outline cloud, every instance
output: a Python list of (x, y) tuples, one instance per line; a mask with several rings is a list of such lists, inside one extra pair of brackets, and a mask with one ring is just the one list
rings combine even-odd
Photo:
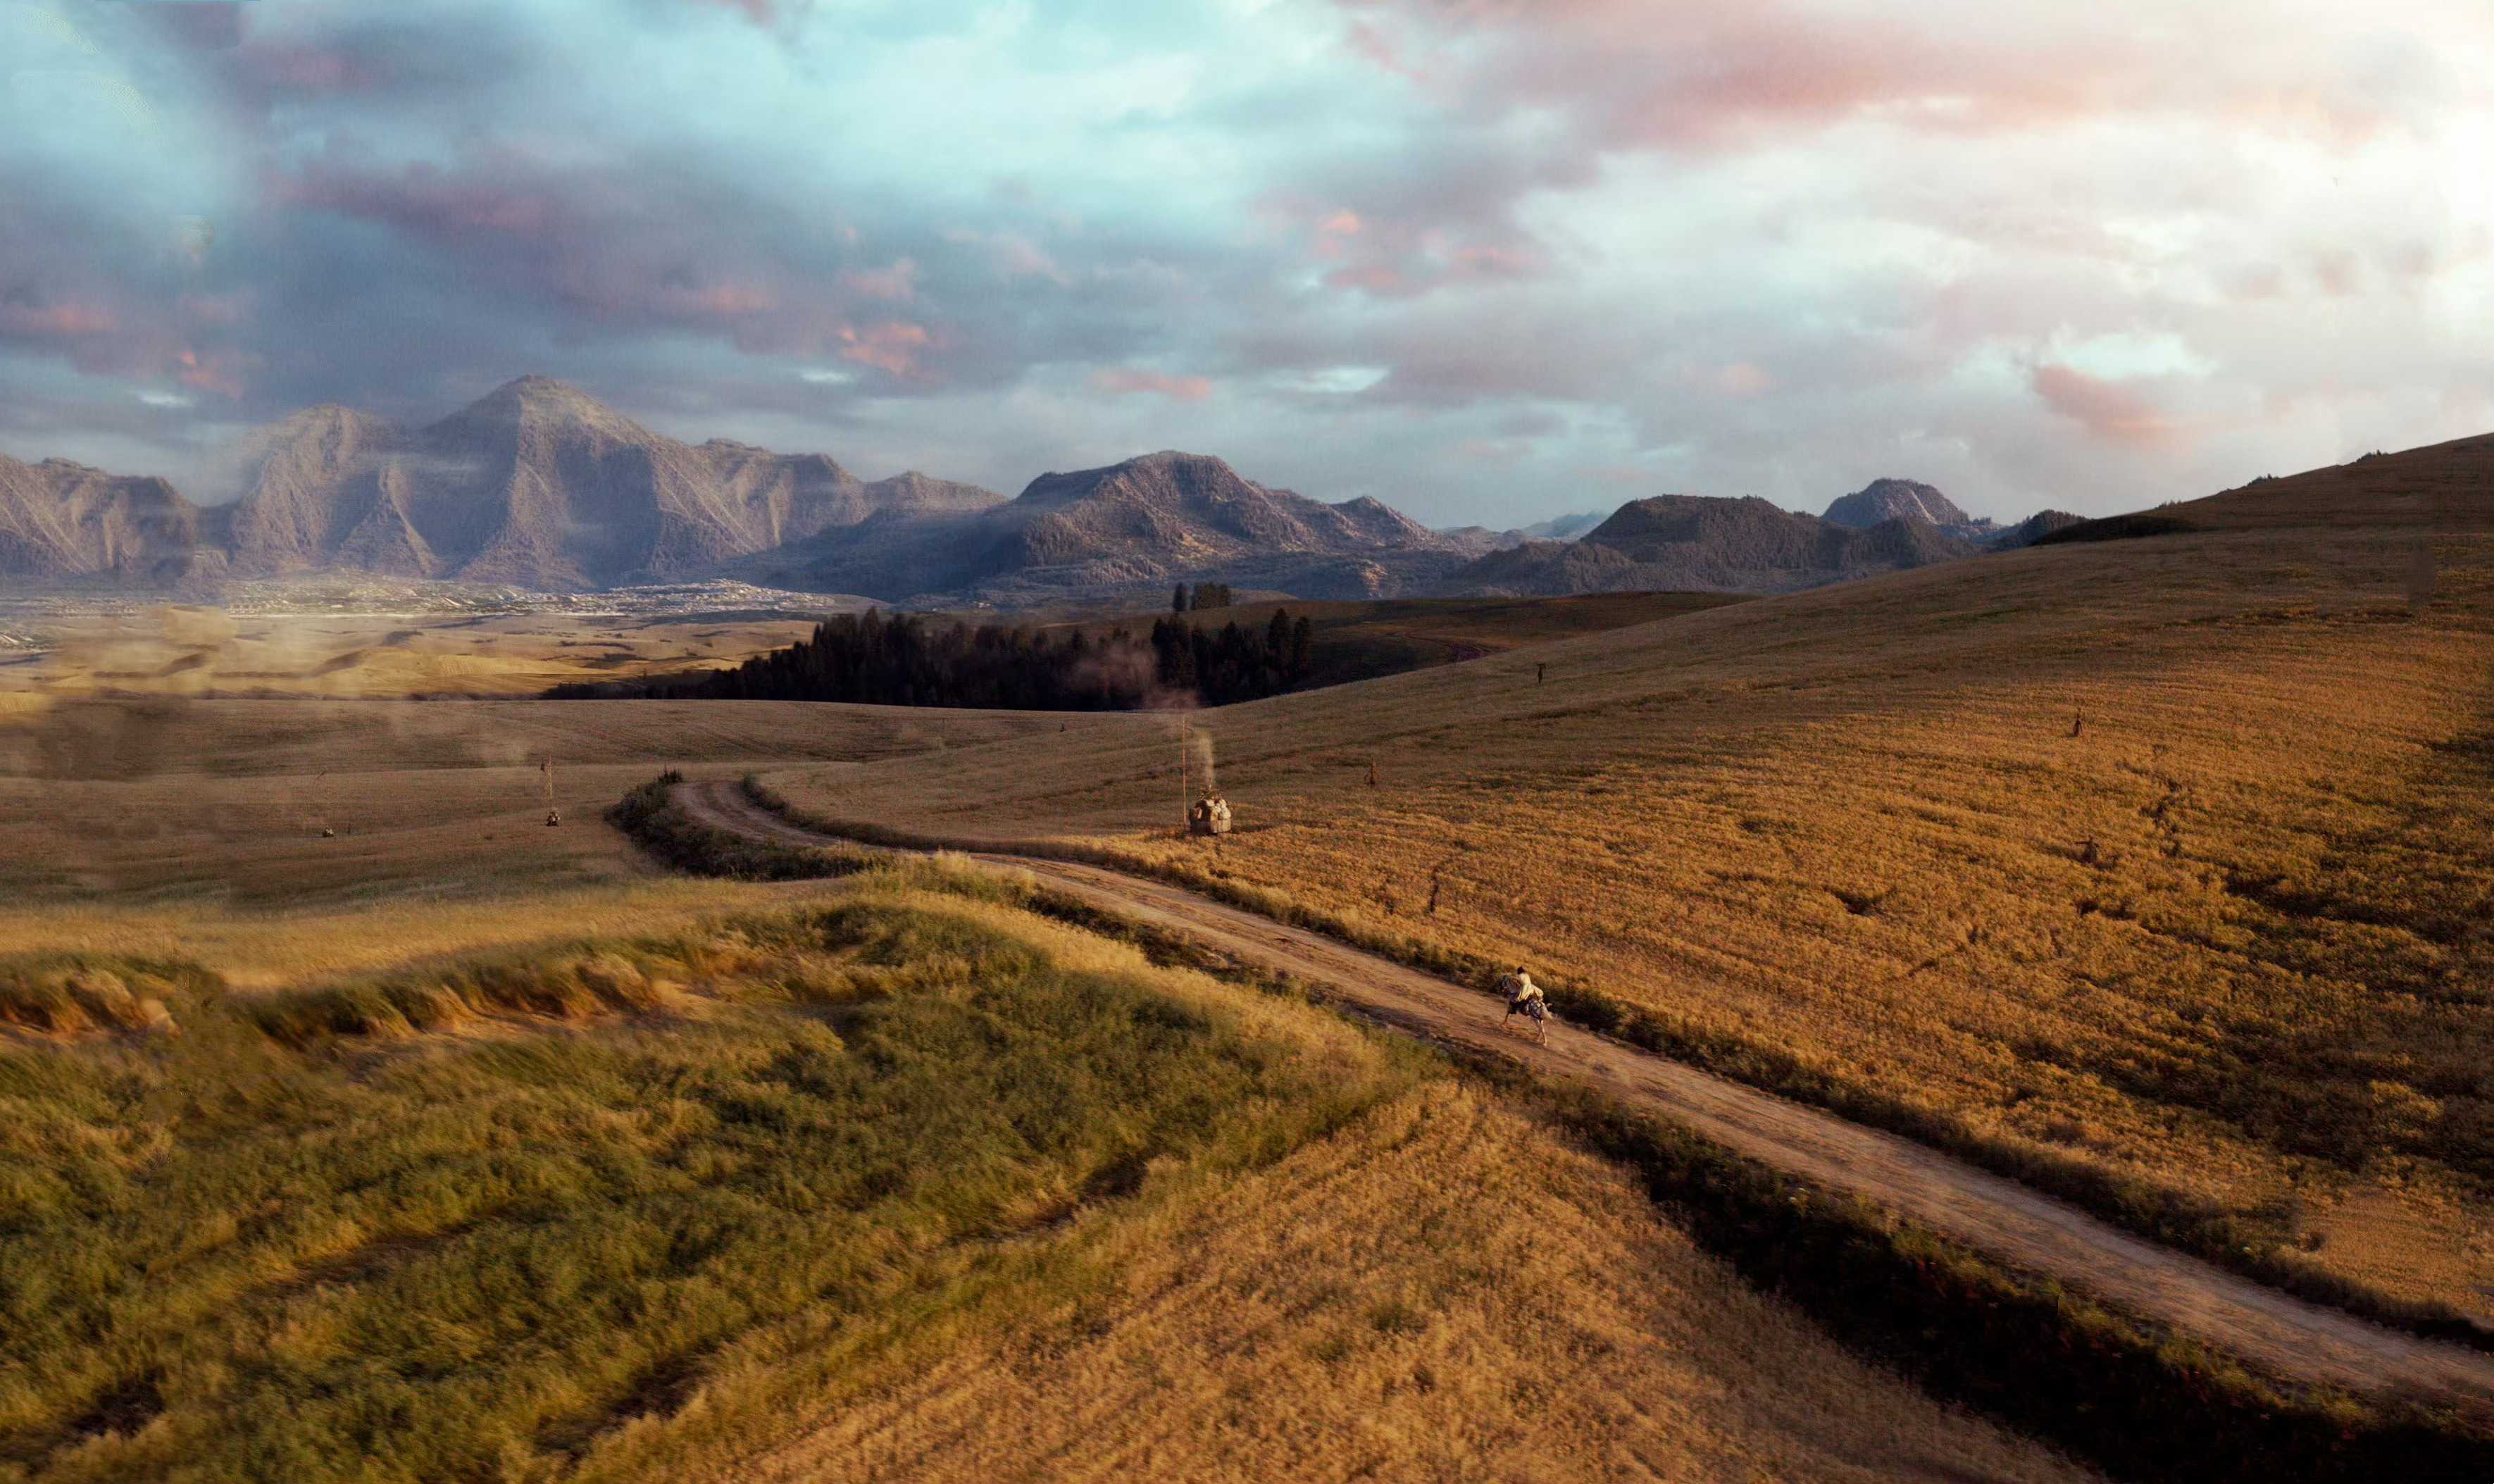
[(2063, 364), (2036, 365), (2031, 374), (2031, 387), (2052, 410), (2082, 425), (2094, 437), (2115, 442), (2146, 447), (2170, 442), (2180, 435), (2180, 425), (2161, 411), (2142, 391), (2127, 381), (2096, 378)]
[(1770, 373), (1750, 362), (1739, 361), (1721, 366), (1715, 377), (1716, 385), (1727, 395), (1738, 397), (1753, 397), (1769, 390), (1775, 385), (1775, 379)]
[(864, 328), (844, 327), (839, 331), (841, 358), (879, 369), (898, 378), (915, 378), (923, 375), (923, 354), (937, 344), (935, 337), (923, 325), (901, 321), (886, 321)]
[(2192, 495), (2268, 469), (2483, 430), (2494, 357), (2478, 327), (2494, 293), (2494, 197), (2486, 194), (2494, 82), (2457, 60), (2494, 50), (2494, 16), (2477, 0), (2057, 5), (2032, 0), (1297, 0), (1157, 6), (818, 5), (732, 0), (424, 0), (406, 6), (0, 6), (0, 446), (18, 456), (76, 450), (171, 474), (222, 433), (322, 400), (430, 418), (526, 369), (561, 375), (669, 432), (823, 449), (870, 473), (911, 465), (1001, 487), (1186, 439), (1270, 481), (1504, 527), (1639, 490), (1760, 495), (1811, 509), (1878, 472), (1928, 478), (1983, 514)]
[(0, 337), (38, 340), (69, 341), (108, 335), (120, 327), (112, 311), (92, 303), (65, 302), (43, 305), (0, 302)]
[(1406, 78), (1418, 78), (1420, 74), (1404, 62), (1398, 49), (1378, 28), (1365, 21), (1353, 21), (1345, 32), (1344, 43), (1353, 55), (1382, 72)]
[(737, 12), (757, 26), (768, 27), (776, 23), (777, 17), (775, 0), (692, 0), (697, 5)]
[(1102, 368), (1092, 376), (1090, 383), (1094, 389), (1117, 395), (1150, 394), (1184, 402), (1201, 402), (1211, 396), (1212, 383), (1205, 376), (1176, 375), (1121, 367)]
[(916, 264), (904, 257), (885, 268), (844, 270), (838, 279), (842, 288), (860, 297), (883, 301), (906, 302), (915, 296)]

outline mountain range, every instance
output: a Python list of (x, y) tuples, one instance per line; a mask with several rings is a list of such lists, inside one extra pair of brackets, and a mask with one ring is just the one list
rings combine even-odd
[(197, 505), (162, 479), (118, 476), (58, 459), (31, 465), (0, 457), (0, 580), (194, 589), (225, 579), (341, 571), (577, 591), (719, 576), (920, 606), (1116, 601), (1203, 578), (1309, 599), (1434, 594), (1563, 593), (1632, 588), (1781, 591), (1972, 555), (1987, 545), (2024, 544), (2053, 513), (2005, 531), (1970, 517), (1931, 486), (1886, 478), (1833, 502), (1824, 518), (1785, 511), (1762, 500), (1662, 496), (1513, 530), (1432, 530), (1369, 497), (1329, 503), (1246, 479), (1218, 458), (1169, 450), (1088, 470), (1043, 473), (1015, 498), (916, 472), (867, 482), (823, 454), (786, 455), (721, 439), (691, 445), (654, 432), (560, 381), (526, 376), (436, 422), (411, 427), (336, 406), (310, 408), (248, 439), (231, 502)]
[(119, 476), (63, 459), (49, 459), (31, 465), (0, 456), (0, 578), (39, 581), (96, 578), (133, 586), (167, 587), (224, 567), (218, 513), (194, 506), (162, 478)]
[(1069, 596), (1107, 596), (1199, 577), (1217, 577), (1237, 587), (1312, 598), (1391, 596), (1458, 570), (1470, 554), (1458, 543), (1368, 498), (1330, 504), (1245, 479), (1220, 459), (1171, 450), (1087, 470), (1042, 474), (1018, 498), (948, 522), (885, 522), (803, 542), (737, 563), (731, 574), (758, 583), (891, 597), (965, 592), (1006, 607)]

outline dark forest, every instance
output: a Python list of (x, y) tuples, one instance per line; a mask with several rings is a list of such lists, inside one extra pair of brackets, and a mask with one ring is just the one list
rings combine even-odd
[(1173, 616), (1156, 621), (1144, 641), (1120, 628), (1095, 640), (1077, 627), (1059, 635), (1046, 628), (938, 622), (908, 615), (845, 615), (820, 623), (810, 638), (724, 671), (654, 680), (562, 685), (546, 693), (553, 699), (612, 698), (810, 700), (902, 706), (1019, 710), (1110, 711), (1191, 702), (1216, 706), (1279, 694), (1306, 683), (1313, 670), (1311, 622), (1277, 610), (1265, 625), (1227, 623), (1215, 631)]

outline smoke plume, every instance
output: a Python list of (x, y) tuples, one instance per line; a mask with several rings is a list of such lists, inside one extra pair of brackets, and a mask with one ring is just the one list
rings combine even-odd
[(1202, 792), (1214, 793), (1218, 792), (1213, 739), (1210, 733), (1199, 727), (1190, 732), (1189, 742), (1193, 770), (1201, 779)]

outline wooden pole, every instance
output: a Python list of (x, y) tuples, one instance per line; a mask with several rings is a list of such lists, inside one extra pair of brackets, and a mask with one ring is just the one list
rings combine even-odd
[(1189, 809), (1191, 805), (1188, 785), (1188, 718), (1184, 712), (1180, 712), (1180, 726), (1178, 730), (1180, 767), (1181, 836), (1185, 833), (1189, 824)]

